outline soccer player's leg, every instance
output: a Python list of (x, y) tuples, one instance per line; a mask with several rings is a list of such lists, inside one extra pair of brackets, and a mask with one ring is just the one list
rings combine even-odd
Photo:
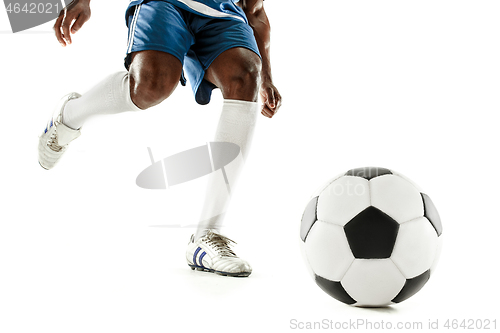
[(245, 48), (237, 47), (223, 52), (214, 60), (206, 72), (205, 79), (219, 87), (224, 98), (223, 106), (215, 136), (214, 141), (231, 142), (237, 144), (240, 148), (241, 155), (226, 167), (227, 171), (224, 177), (227, 181), (228, 186), (221, 182), (218, 175), (211, 176), (202, 215), (195, 238), (199, 238), (209, 230), (220, 231), (226, 210), (230, 200), (231, 194), (235, 189), (237, 180), (247, 157), (251, 144), (258, 112), (258, 103), (257, 103), (260, 72), (260, 59), (258, 55)]
[(143, 110), (158, 104), (165, 99), (172, 93), (180, 79), (182, 71), (182, 61), (186, 52), (191, 44), (190, 35), (180, 14), (169, 4), (159, 1), (155, 1), (133, 7), (128, 10), (129, 44), (127, 48), (126, 67), (129, 71), (118, 72), (107, 77), (83, 95), (73, 93), (65, 96), (49, 121), (39, 140), (39, 152), (38, 156), (40, 165), (46, 169), (50, 169), (55, 166), (66, 150), (69, 143), (80, 135), (80, 129), (87, 119), (97, 114), (110, 114), (131, 111)]
[(261, 61), (259, 55), (249, 49), (241, 47), (235, 47), (222, 52), (211, 64), (207, 70), (205, 75), (205, 79), (211, 82), (221, 90), (224, 99), (240, 100), (242, 101), (257, 102), (258, 92), (260, 81)]
[(171, 55), (160, 51), (140, 51), (133, 55), (133, 59), (129, 72), (118, 72), (107, 77), (82, 95), (74, 93), (65, 96), (53, 115), (39, 140), (39, 163), (46, 169), (53, 168), (66, 150), (70, 142), (80, 136), (80, 129), (87, 119), (95, 115), (104, 114), (113, 114), (122, 112), (143, 110), (158, 104), (169, 96), (174, 90), (182, 73), (182, 65), (178, 59)]
[(224, 51), (212, 62), (205, 75), (205, 80), (220, 88), (224, 98), (224, 102), (214, 141), (231, 142), (237, 144), (240, 148), (239, 156), (222, 170), (210, 175), (202, 214), (196, 234), (192, 236), (186, 255), (187, 261), (191, 268), (214, 271), (220, 274), (232, 276), (249, 276), (252, 270), (248, 262), (240, 258), (229, 248), (230, 244), (224, 236), (220, 236), (220, 231), (231, 196), (248, 154), (253, 135), (259, 107), (257, 102), (261, 63), (260, 58), (256, 53), (246, 48), (236, 47)]
[(129, 69), (130, 85), (130, 95), (133, 102), (141, 109), (146, 109), (154, 106), (160, 103), (171, 95), (177, 86), (180, 80), (182, 72), (182, 64), (180, 60), (174, 56), (166, 52), (151, 50), (145, 50), (134, 53), (131, 58), (131, 64)]

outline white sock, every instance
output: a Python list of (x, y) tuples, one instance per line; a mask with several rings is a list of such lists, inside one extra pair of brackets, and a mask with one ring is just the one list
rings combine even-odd
[(94, 115), (101, 114), (111, 114), (129, 111), (134, 111), (141, 110), (131, 101), (130, 92), (129, 77), (128, 72), (123, 71), (111, 75), (106, 78), (88, 91), (79, 98), (71, 100), (66, 104), (62, 117), (62, 122), (69, 127), (75, 129), (79, 129), (88, 118)]
[(240, 148), (240, 153), (237, 158), (223, 168), (212, 173), (209, 177), (205, 201), (197, 231), (195, 235), (195, 239), (200, 238), (210, 229), (220, 232), (224, 216), (239, 175), (244, 165), (244, 162), (247, 157), (252, 139), (259, 107), (257, 102), (251, 102), (236, 100), (224, 100), (223, 106), (214, 141), (217, 142), (229, 142), (237, 144)]

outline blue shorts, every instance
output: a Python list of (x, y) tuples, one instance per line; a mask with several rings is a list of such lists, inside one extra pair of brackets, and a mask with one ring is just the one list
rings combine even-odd
[[(127, 55), (125, 59), (125, 68), (129, 68), (131, 61), (131, 53), (146, 50), (155, 50), (169, 53), (180, 60), (191, 84), (196, 102), (203, 105), (209, 103), (212, 91), (216, 86), (204, 79), (205, 72), (213, 61), (223, 52), (229, 49), (237, 47), (243, 47), (251, 50), (260, 56), (252, 28), (247, 24), (238, 20), (208, 17), (196, 14), (178, 7), (170, 3), (162, 1), (148, 1), (128, 9), (126, 16), (129, 30), (128, 39)], [(185, 84), (184, 74), (180, 81)]]

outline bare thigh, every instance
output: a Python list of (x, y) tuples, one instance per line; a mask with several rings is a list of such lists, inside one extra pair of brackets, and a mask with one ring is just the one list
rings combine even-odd
[(160, 103), (171, 95), (177, 86), (182, 73), (182, 62), (174, 56), (165, 52), (149, 50), (134, 52), (132, 55), (132, 61), (129, 68), (130, 86), (130, 92), (132, 100), (139, 108), (146, 109)]
[(223, 51), (212, 63), (207, 70), (205, 75), (205, 79), (217, 86), (221, 90), (222, 94), (225, 99), (233, 99), (249, 101), (257, 101), (260, 79), (261, 61), (259, 56), (249, 49), (238, 47)]

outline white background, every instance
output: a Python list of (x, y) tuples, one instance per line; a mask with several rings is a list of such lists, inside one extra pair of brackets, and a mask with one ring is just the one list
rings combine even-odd
[[(148, 191), (135, 186), (135, 178), (150, 162), (147, 147), (151, 147), (156, 160), (211, 141), (223, 101), (218, 91), (209, 106), (197, 106), (188, 87), (180, 87), (169, 100), (149, 111), (96, 118), (88, 122), (59, 165), (49, 172), (38, 166), (36, 150), (39, 136), (59, 97), (71, 91), (83, 93), (108, 74), (122, 69), (127, 37), (123, 14), (128, 1), (91, 1), (92, 19), (74, 36), (74, 45), (62, 49), (51, 31), (52, 22), (23, 33), (11, 34), (5, 10), (0, 10), (0, 102), (1, 116), (0, 303), (0, 332), (182, 332), (187, 331), (283, 332), (293, 330), (289, 321), (312, 322), (325, 319), (340, 322), (365, 319), (374, 322), (422, 322), (425, 329), (430, 319), (442, 326), (446, 319), (496, 319), (499, 327), (498, 309), (499, 193), (498, 123), (500, 80), (500, 4), (496, 1), (265, 1), (272, 27), (272, 53), (274, 81), (283, 96), (283, 107), (273, 120), (260, 115), (253, 148), (227, 217), (225, 233), (238, 242), (237, 253), (251, 263), (255, 272), (246, 280), (190, 271), (183, 256), (192, 228), (178, 227), (196, 223), (201, 208), (204, 180), (198, 180), (163, 191)], [(360, 309), (344, 305), (323, 293), (308, 275), (299, 251), (299, 226), (302, 213), (312, 192), (333, 175), (359, 166), (380, 166), (394, 169), (414, 180), (433, 198), (443, 220), (445, 241), (438, 269), (420, 293), (398, 305), (382, 309)]]

